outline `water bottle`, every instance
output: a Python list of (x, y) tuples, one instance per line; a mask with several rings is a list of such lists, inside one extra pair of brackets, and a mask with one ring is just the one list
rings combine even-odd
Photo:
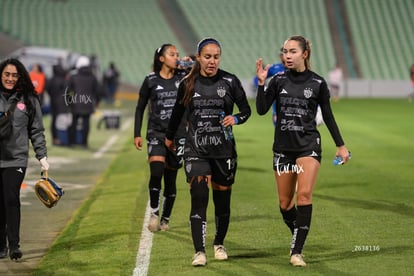
[[(333, 161), (333, 163), (335, 166), (340, 165), (342, 165), (344, 163), (342, 158), (341, 156), (337, 156)], [(349, 159), (351, 159), (351, 152), (349, 152)]]
[(220, 112), (220, 121), (225, 137), (226, 140), (232, 140), (234, 138), (233, 135), (231, 126), (224, 127), (226, 126), (223, 125), (223, 121), (225, 117), (226, 116), (224, 111)]
[(194, 61), (192, 60), (178, 60), (177, 63), (177, 65), (183, 67), (183, 68), (192, 67), (194, 63)]

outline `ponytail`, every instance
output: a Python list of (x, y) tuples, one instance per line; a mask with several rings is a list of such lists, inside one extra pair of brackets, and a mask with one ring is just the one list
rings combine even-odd
[(195, 83), (200, 74), (200, 70), (201, 68), (200, 64), (196, 59), (195, 62), (191, 70), (188, 74), (184, 79), (184, 96), (182, 100), (182, 104), (185, 106), (189, 105), (193, 96), (194, 92)]
[(307, 70), (311, 70), (311, 65), (310, 61), (311, 53), (311, 42), (302, 36), (296, 35), (294, 36), (292, 36), (286, 40), (293, 40), (298, 42), (301, 49), (302, 49), (303, 53), (307, 52), (307, 55), (304, 61), (305, 67)]

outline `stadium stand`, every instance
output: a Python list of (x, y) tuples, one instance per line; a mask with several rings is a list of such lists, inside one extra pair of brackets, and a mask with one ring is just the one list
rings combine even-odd
[[(223, 50), (222, 68), (236, 74), (242, 79), (252, 77), (255, 71), (255, 60), (259, 57), (263, 57), (265, 63), (278, 62), (278, 50), (286, 38), (294, 34), (301, 34), (310, 39), (313, 45), (312, 62), (313, 68), (319, 72), (324, 73), (328, 72), (335, 62), (334, 51), (326, 17), (319, 15), (325, 12), (324, 0), (310, 1), (294, 0), (290, 1), (270, 0), (253, 1), (249, 0), (211, 0), (207, 2), (202, 0), (177, 0), (181, 6), (199, 37), (213, 36), (222, 42)], [(294, 13), (295, 19), (291, 17)]]
[(332, 37), (333, 46), (335, 50), (336, 63), (343, 69), (344, 79), (353, 78), (361, 78), (361, 74), (359, 68), (359, 64), (353, 49), (355, 49), (351, 35), (350, 30), (347, 23), (348, 19), (345, 6), (344, 1), (338, 0), (325, 0), (326, 11), (329, 26)]
[[(221, 41), (223, 48), (222, 68), (236, 74), (242, 79), (252, 79), (255, 70), (254, 66), (256, 58), (263, 57), (266, 63), (272, 63), (278, 60), (278, 49), (285, 39), (292, 34), (301, 34), (310, 39), (313, 45), (312, 60), (312, 68), (324, 76), (335, 63), (335, 49), (326, 14), (326, 1), (340, 2), (346, 9), (349, 21), (342, 23), (350, 27), (355, 53), (363, 79), (404, 80), (408, 78), (408, 69), (414, 59), (412, 48), (414, 37), (413, 33), (414, 19), (410, 13), (414, 8), (414, 2), (410, 0), (397, 0), (393, 1), (381, 0), (316, 0), (312, 1), (292, 0), (225, 0), (169, 0), (168, 5), (178, 5), (192, 27), (193, 35), (188, 37), (200, 39), (206, 36), (213, 36)], [(194, 53), (183, 52), (176, 30), (172, 31), (171, 17), (167, 22), (165, 14), (169, 12), (159, 4), (161, 0), (156, 1), (136, 0), (99, 0), (99, 5), (93, 0), (38, 0), (34, 1), (20, 0), (1, 0), (0, 21), (0, 30), (29, 45), (37, 45), (64, 48), (87, 54), (95, 54), (99, 57), (101, 67), (105, 67), (111, 61), (115, 61), (121, 70), (123, 81), (139, 85), (150, 69), (154, 49), (166, 41), (177, 45), (182, 55)], [(182, 32), (188, 32), (188, 28), (182, 27)], [(183, 18), (175, 18), (179, 22)]]
[(110, 61), (114, 61), (120, 69), (123, 81), (139, 85), (150, 70), (154, 50), (163, 43), (170, 42), (180, 46), (179, 42), (172, 33), (155, 1), (146, 1), (124, 0), (120, 1), (100, 0), (98, 5), (93, 1), (74, 0), (57, 2), (46, 0), (29, 1), (21, 0), (3, 0), (0, 13), (1, 29), (26, 44), (64, 48), (86, 54), (96, 54), (99, 58), (101, 68), (106, 66)]
[(414, 60), (414, 51), (412, 50), (414, 43), (414, 18), (412, 14), (414, 10), (414, 1), (410, 0), (398, 0), (394, 1), (380, 0), (367, 0), (363, 1), (355, 0), (347, 0), (345, 2), (348, 12), (349, 20), (356, 49), (356, 52), (364, 79), (375, 79), (379, 80), (384, 79), (405, 80), (409, 77), (408, 69)]

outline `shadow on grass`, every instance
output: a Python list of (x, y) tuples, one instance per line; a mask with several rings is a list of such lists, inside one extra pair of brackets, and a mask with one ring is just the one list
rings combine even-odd
[(191, 238), (191, 234), (188, 226), (188, 230), (178, 230), (176, 226), (173, 230), (162, 232), (155, 232), (154, 235), (163, 235), (164, 238), (172, 240), (178, 242), (183, 243), (187, 243), (191, 244), (192, 243)]
[(388, 202), (383, 200), (381, 202), (377, 201), (369, 200), (363, 200), (351, 198), (347, 198), (330, 196), (318, 194), (314, 194), (313, 197), (325, 200), (332, 201), (343, 206), (353, 208), (358, 208), (370, 210), (394, 212), (395, 213), (406, 216), (411, 217), (414, 212), (414, 208), (401, 203)]
[[(231, 256), (231, 258), (238, 259), (249, 259), (262, 258), (266, 258), (272, 255), (267, 251), (264, 251), (252, 248), (253, 249), (248, 249), (247, 248), (248, 252), (244, 252), (237, 254)], [(240, 249), (238, 250), (243, 251), (243, 249)], [(245, 248), (244, 250), (246, 250)]]
[(70, 266), (70, 268), (66, 267), (56, 267), (52, 273), (50, 268), (46, 269), (41, 269), (37, 268), (29, 275), (36, 276), (49, 276), (70, 274), (73, 275), (87, 275), (85, 274), (88, 270), (91, 276), (92, 275), (99, 275), (92, 272), (90, 272), (90, 264), (87, 262), (77, 262), (71, 261)]
[(80, 251), (91, 251), (91, 247), (99, 251), (98, 247), (104, 247), (108, 248), (112, 246), (112, 247), (116, 248), (116, 243), (115, 241), (121, 237), (125, 236), (129, 236), (130, 232), (123, 232), (117, 231), (119, 232), (115, 232), (107, 233), (101, 232), (85, 236), (81, 238), (77, 237), (75, 238), (64, 238), (56, 242), (51, 249), (51, 253), (56, 252), (67, 252), (71, 250)]
[[(342, 250), (332, 251), (329, 247), (323, 246), (309, 246), (310, 249), (315, 252), (323, 252), (325, 253), (316, 254), (308, 258), (306, 261), (309, 265), (312, 265), (312, 269), (319, 272), (323, 275), (355, 275), (340, 270), (341, 268), (335, 269), (326, 265), (332, 262), (344, 260), (352, 260), (365, 258), (369, 258), (377, 254), (382, 254), (395, 255), (397, 251), (399, 254), (404, 255), (405, 252), (411, 252), (411, 246), (381, 247), (380, 251), (364, 252), (354, 252), (351, 250)], [(305, 256), (306, 258), (306, 251)]]
[(407, 246), (382, 247), (381, 247), (379, 251), (372, 251), (370, 252), (366, 251), (354, 252), (350, 250), (333, 251), (328, 249), (323, 246), (309, 246), (308, 249), (317, 252), (327, 252), (325, 253), (317, 254), (313, 256), (306, 263), (322, 263), (332, 261), (336, 261), (353, 259), (371, 257), (375, 254), (388, 254), (395, 255), (397, 251), (399, 255), (403, 255), (407, 251), (411, 251), (411, 247), (407, 245)]
[(238, 166), (238, 170), (242, 171), (255, 172), (261, 172), (259, 173), (267, 172), (269, 171), (267, 167), (265, 168), (254, 167), (250, 167)]

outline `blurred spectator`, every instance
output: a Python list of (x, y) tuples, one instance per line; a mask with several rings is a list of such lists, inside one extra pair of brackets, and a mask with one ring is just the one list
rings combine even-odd
[(104, 71), (103, 76), (103, 83), (108, 93), (107, 97), (109, 103), (113, 103), (114, 101), (115, 95), (117, 91), (119, 83), (119, 77), (120, 75), (118, 70), (113, 62), (111, 62), (108, 68)]
[(99, 85), (97, 79), (93, 74), (90, 66), (90, 62), (89, 58), (85, 56), (81, 56), (77, 61), (76, 66), (77, 71), (69, 77), (68, 88), (65, 93), (65, 99), (67, 106), (69, 104), (72, 115), (72, 123), (69, 129), (69, 145), (79, 144), (84, 147), (88, 147), (88, 140), (90, 120), (91, 113), (94, 113), (96, 107), (99, 101)]
[(338, 101), (339, 100), (339, 96), (341, 89), (343, 81), (343, 73), (341, 68), (339, 64), (337, 63), (335, 67), (329, 72), (328, 77), (328, 84), (330, 92), (330, 95), (334, 101)]
[(99, 83), (102, 81), (102, 76), (100, 72), (101, 72), (100, 67), (100, 65), (98, 57), (94, 54), (92, 54), (91, 56), (90, 54), (89, 61), (90, 61), (89, 65), (93, 74), (97, 79)]
[(65, 101), (65, 91), (67, 87), (66, 73), (62, 66), (58, 64), (53, 66), (53, 75), (49, 82), (48, 80), (46, 87), (46, 90), (50, 97), (51, 113), (52, 117), (51, 122), (51, 130), (52, 140), (54, 145), (64, 145), (68, 143), (67, 130), (69, 126), (67, 118), (70, 117), (70, 111), (68, 106)]
[(409, 95), (409, 101), (411, 102), (414, 96), (414, 65), (413, 63), (410, 69), (411, 81), (412, 86), (412, 90), (410, 94)]
[[(285, 68), (282, 62), (278, 63), (275, 63), (270, 65), (268, 72), (267, 79), (268, 79), (280, 72), (282, 72), (286, 69)], [(258, 85), (258, 81), (257, 76), (254, 76), (253, 81), (254, 88), (257, 89)]]
[(38, 94), (41, 104), (42, 108), (43, 107), (44, 99), (44, 94), (43, 94), (46, 84), (46, 76), (43, 71), (42, 66), (39, 64), (34, 64), (32, 69), (29, 73), (30, 78), (35, 88), (35, 92)]

